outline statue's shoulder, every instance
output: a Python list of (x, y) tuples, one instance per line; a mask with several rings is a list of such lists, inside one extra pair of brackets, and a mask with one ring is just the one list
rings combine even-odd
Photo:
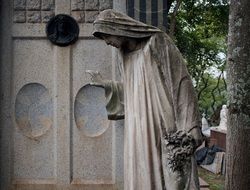
[[(169, 55), (173, 55), (170, 57), (174, 60), (171, 61), (174, 63), (178, 62), (178, 63), (182, 62), (185, 64), (186, 64), (184, 59), (181, 53), (178, 48), (173, 41), (170, 36), (163, 32), (159, 32), (152, 35), (152, 36), (150, 40), (151, 41), (150, 43), (151, 51), (154, 57), (158, 58), (159, 59), (164, 59)], [(168, 53), (165, 52), (168, 51)], [(176, 60), (178, 59), (179, 61)]]
[(158, 46), (165, 46), (170, 45), (175, 46), (174, 42), (173, 41), (169, 35), (167, 33), (163, 32), (159, 32), (155, 33), (155, 34), (151, 36), (150, 43), (155, 45)]

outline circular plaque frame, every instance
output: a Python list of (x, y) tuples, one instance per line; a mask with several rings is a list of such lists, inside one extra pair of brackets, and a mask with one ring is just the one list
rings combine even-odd
[(51, 18), (47, 24), (46, 29), (47, 38), (54, 44), (59, 46), (64, 47), (73, 44), (77, 41), (79, 34), (79, 28), (78, 24), (74, 18), (68, 15), (64, 14), (59, 14), (54, 17)]

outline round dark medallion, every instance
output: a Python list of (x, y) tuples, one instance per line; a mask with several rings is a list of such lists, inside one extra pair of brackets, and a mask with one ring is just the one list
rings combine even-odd
[(54, 44), (60, 46), (67, 46), (72, 44), (76, 42), (78, 38), (79, 34), (79, 27), (77, 23), (74, 18), (73, 18), (68, 15), (63, 14), (59, 14), (54, 17), (50, 19), (46, 27), (46, 33), (49, 40)]

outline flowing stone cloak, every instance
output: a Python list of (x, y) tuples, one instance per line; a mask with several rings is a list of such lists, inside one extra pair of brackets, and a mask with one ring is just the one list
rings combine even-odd
[[(194, 159), (185, 165), (184, 173), (174, 172), (168, 167), (167, 151), (164, 147), (164, 134), (182, 130), (189, 132), (194, 128), (200, 127), (200, 119), (195, 92), (189, 75), (185, 66), (184, 61), (180, 53), (168, 36), (162, 33), (155, 33), (141, 49), (127, 54), (122, 54), (123, 62), (121, 66), (123, 78), (123, 87), (121, 83), (112, 83), (106, 86), (106, 96), (108, 101), (107, 108), (110, 119), (120, 119), (124, 113), (123, 106), (125, 103), (125, 111), (124, 164), (124, 175), (125, 190), (170, 190), (199, 189), (196, 167)], [(122, 90), (124, 90), (124, 99), (123, 96)]]
[(182, 130), (188, 133), (193, 129), (199, 129), (201, 125), (196, 96), (194, 90), (191, 79), (187, 71), (184, 60), (179, 51), (169, 37), (164, 33), (153, 27), (148, 26), (119, 13), (109, 10), (103, 15), (107, 18), (98, 17), (94, 24), (95, 28), (94, 35), (101, 38), (101, 34), (106, 34), (133, 37), (139, 36), (136, 28), (140, 28), (139, 33), (148, 38), (139, 50), (128, 53), (120, 52), (122, 60), (120, 64), (123, 81), (123, 83), (111, 82), (105, 86), (107, 102), (107, 110), (109, 119), (122, 119), (125, 113), (124, 146), (124, 190), (180, 190), (199, 189), (199, 185), (195, 162), (193, 158), (185, 164), (182, 172), (172, 171), (169, 166), (168, 153), (164, 139), (164, 135), (174, 132), (178, 130)]

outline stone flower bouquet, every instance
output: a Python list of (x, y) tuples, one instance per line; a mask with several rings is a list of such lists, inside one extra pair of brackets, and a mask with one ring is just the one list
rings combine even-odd
[(168, 164), (173, 172), (177, 172), (175, 171), (181, 172), (183, 171), (186, 164), (191, 162), (191, 156), (192, 156), (194, 152), (196, 147), (194, 138), (188, 133), (182, 130), (178, 130), (178, 131), (171, 133), (167, 134), (165, 137), (165, 143), (167, 151), (167, 157), (169, 161)]

